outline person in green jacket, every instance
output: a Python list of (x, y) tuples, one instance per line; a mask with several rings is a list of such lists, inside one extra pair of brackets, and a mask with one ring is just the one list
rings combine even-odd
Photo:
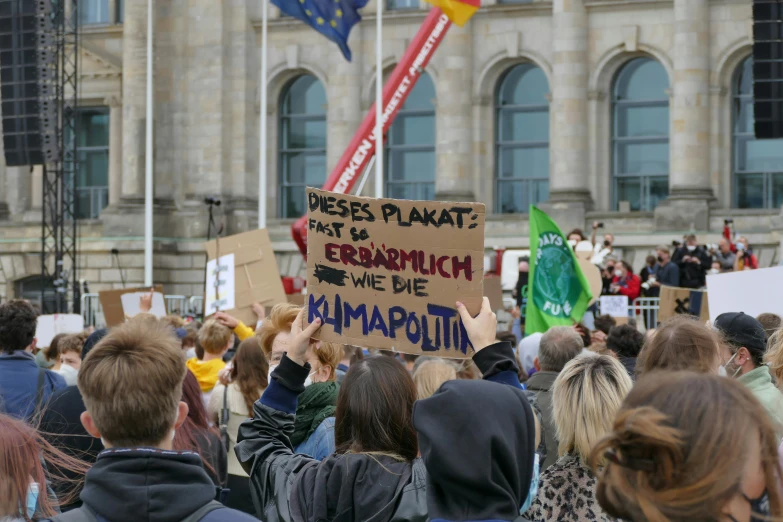
[(783, 395), (773, 383), (769, 367), (764, 364), (763, 360), (767, 344), (767, 335), (762, 325), (754, 318), (743, 313), (724, 313), (715, 320), (715, 326), (722, 332), (732, 354), (728, 362), (723, 366), (728, 377), (735, 377), (751, 391), (765, 408), (777, 425), (778, 433), (783, 432)]

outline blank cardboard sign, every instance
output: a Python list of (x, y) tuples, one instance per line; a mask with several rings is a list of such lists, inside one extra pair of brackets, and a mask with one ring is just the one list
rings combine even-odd
[(483, 270), (485, 209), (483, 204), (362, 198), (308, 188), (308, 275), (307, 324), (319, 317), (324, 322), (316, 337), (322, 340), (365, 347), (458, 358), (470, 357), (473, 351), (454, 304), (460, 300), (474, 316), (480, 311), (483, 293)]
[[(258, 319), (252, 310), (253, 303), (257, 302), (264, 306), (270, 306), (287, 301), (271, 242), (266, 229), (258, 229), (207, 242), (204, 246), (210, 261), (230, 254), (234, 254), (234, 300), (235, 308), (224, 311), (248, 325), (255, 325)], [(209, 310), (206, 315), (212, 315)]]

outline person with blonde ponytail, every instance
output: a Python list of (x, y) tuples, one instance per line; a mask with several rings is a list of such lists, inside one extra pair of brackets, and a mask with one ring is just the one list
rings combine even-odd
[(684, 522), (697, 521), (752, 522), (763, 520), (780, 520), (783, 513), (780, 485), (783, 479), (777, 451), (778, 441), (774, 427), (764, 408), (748, 389), (739, 382), (716, 375), (678, 372), (660, 373), (650, 377), (643, 377), (628, 395), (616, 417), (612, 431), (593, 448), (590, 462), (598, 477), (597, 500), (607, 514), (627, 522)]

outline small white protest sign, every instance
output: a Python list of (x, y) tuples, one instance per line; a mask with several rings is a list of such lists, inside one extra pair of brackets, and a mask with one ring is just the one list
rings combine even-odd
[(627, 318), (629, 314), (628, 298), (625, 296), (600, 296), (600, 311), (602, 315), (608, 315), (612, 317), (620, 317)]
[[(149, 294), (145, 292), (136, 292), (132, 293), (127, 293), (120, 296), (123, 312), (126, 317), (133, 317), (141, 312), (140, 305), (140, 299), (144, 296)], [(153, 315), (159, 318), (163, 317), (167, 314), (163, 293), (153, 292), (152, 307), (148, 313)]]
[(50, 346), (52, 339), (57, 335), (62, 333), (67, 334), (73, 334), (80, 333), (84, 328), (84, 320), (82, 316), (78, 314), (55, 314), (53, 315), (43, 315), (38, 317), (36, 331), (37, 347), (44, 348)]
[(207, 265), (206, 308), (207, 315), (211, 315), (219, 311), (231, 310), (235, 308), (235, 257), (233, 253), (209, 261)]

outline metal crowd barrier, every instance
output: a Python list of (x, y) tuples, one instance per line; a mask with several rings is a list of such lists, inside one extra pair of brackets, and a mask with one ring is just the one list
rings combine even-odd
[(645, 329), (655, 328), (658, 323), (658, 315), (660, 303), (660, 298), (654, 298), (642, 297), (634, 300), (631, 309), (637, 317), (641, 316)]
[[(195, 296), (189, 297), (182, 295), (165, 295), (164, 299), (166, 303), (168, 312), (173, 315), (190, 315), (200, 316), (203, 305), (203, 296)], [(84, 319), (85, 327), (93, 326), (99, 328), (105, 326), (105, 320), (100, 303), (98, 294), (89, 293), (91, 294), (82, 294), (81, 299), (81, 313)]]

